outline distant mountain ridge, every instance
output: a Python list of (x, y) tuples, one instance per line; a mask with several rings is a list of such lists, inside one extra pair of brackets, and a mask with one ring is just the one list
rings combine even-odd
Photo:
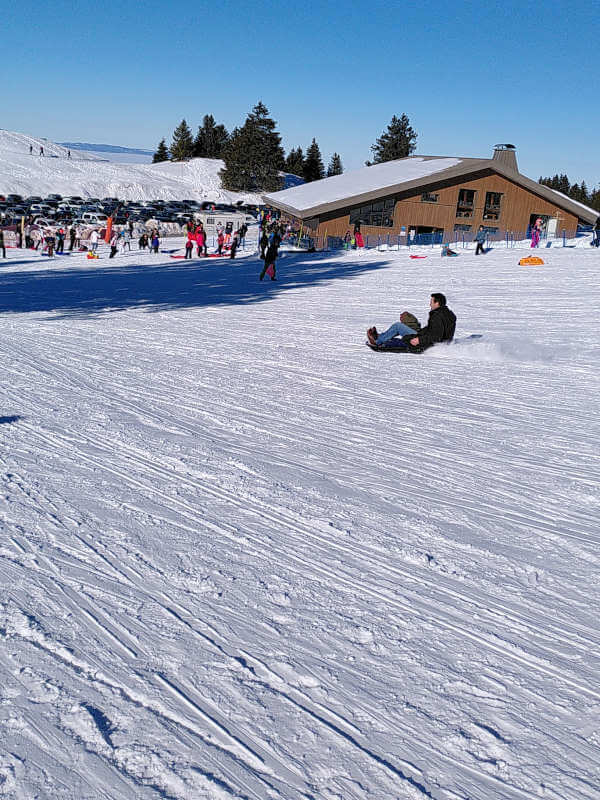
[(131, 148), (107, 144), (99, 144), (75, 142), (59, 142), (59, 144), (70, 149), (98, 152), (115, 153), (132, 154), (149, 156), (153, 156), (153, 151), (137, 148)]

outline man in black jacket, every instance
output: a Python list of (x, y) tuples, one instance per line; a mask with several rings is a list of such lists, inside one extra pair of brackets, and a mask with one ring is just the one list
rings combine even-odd
[(453, 340), (456, 324), (456, 317), (446, 304), (446, 298), (443, 293), (431, 293), (430, 304), (430, 312), (427, 326), (421, 329), (416, 337), (408, 334), (403, 337), (403, 341), (407, 344), (410, 351), (419, 353), (439, 342)]

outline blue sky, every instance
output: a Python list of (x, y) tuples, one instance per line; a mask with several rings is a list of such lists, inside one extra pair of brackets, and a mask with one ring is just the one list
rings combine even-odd
[(407, 114), (418, 134), (417, 153), (490, 157), (495, 142), (515, 143), (521, 171), (534, 178), (560, 171), (591, 186), (600, 184), (600, 161), (597, 152), (600, 106), (598, 100), (600, 57), (597, 2), (464, 2), (358, 2), (346, 4), (308, 0), (295, 4), (240, 0), (215, 3), (151, 0), (137, 4), (55, 1), (47, 4), (24, 1), (15, 6), (3, 0), (3, 127), (57, 140), (98, 142), (154, 149), (163, 135), (169, 144), (173, 129), (184, 116), (194, 130), (208, 112), (230, 129), (241, 123), (259, 98), (277, 121), (286, 151), (298, 145), (305, 149), (316, 136), (326, 163), (334, 150), (340, 153), (346, 169), (361, 167), (370, 155), (370, 147), (394, 115)]

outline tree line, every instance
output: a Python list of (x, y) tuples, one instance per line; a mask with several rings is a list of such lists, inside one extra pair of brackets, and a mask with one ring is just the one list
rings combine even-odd
[(566, 174), (556, 174), (552, 177), (540, 177), (538, 183), (560, 192), (572, 199), (596, 210), (600, 211), (600, 188), (590, 191), (583, 180), (580, 185), (576, 182), (572, 184)]
[[(229, 132), (210, 115), (205, 115), (195, 136), (184, 118), (174, 131), (170, 147), (162, 138), (153, 157), (153, 164), (169, 160), (182, 161), (197, 157), (220, 158), (225, 162), (220, 174), (224, 188), (233, 191), (275, 191), (282, 188), (283, 182), (280, 172), (287, 172), (298, 176), (309, 182), (344, 173), (341, 157), (337, 152), (333, 153), (326, 170), (317, 140), (313, 138), (305, 153), (301, 147), (292, 148), (286, 156), (276, 124), (265, 105), (259, 101), (248, 115), (243, 125)], [(417, 135), (410, 125), (408, 117), (403, 113), (400, 118), (394, 116), (387, 129), (370, 148), (373, 154), (373, 162), (365, 162), (367, 166), (408, 156), (415, 150)]]

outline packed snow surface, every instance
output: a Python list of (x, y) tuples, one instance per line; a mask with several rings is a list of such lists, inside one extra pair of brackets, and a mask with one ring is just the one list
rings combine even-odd
[[(122, 200), (150, 200), (154, 199), (173, 200), (192, 199), (226, 203), (241, 200), (248, 203), (261, 203), (262, 199), (260, 194), (229, 192), (222, 188), (219, 173), (224, 163), (216, 159), (195, 159), (185, 162), (163, 162), (158, 164), (112, 163), (104, 160), (105, 155), (72, 150), (70, 160), (66, 147), (24, 134), (0, 130), (0, 194), (16, 193), (25, 196), (58, 193), (64, 196), (99, 197), (116, 197)], [(39, 155), (40, 146), (44, 148), (44, 156)], [(29, 145), (33, 145), (33, 154), (29, 154)]]
[(428, 159), (420, 157), (412, 157), (405, 159), (391, 161), (343, 173), (343, 174), (304, 184), (300, 186), (265, 195), (267, 201), (271, 199), (283, 203), (300, 211), (377, 190), (384, 190), (402, 183), (426, 177), (459, 164), (462, 159), (454, 158), (438, 158)]
[[(183, 261), (137, 253), (91, 261), (77, 255), (51, 260), (11, 249), (0, 273), (2, 536), (0, 543), (0, 796), (22, 800), (218, 799), (283, 800), (596, 800), (600, 797), (599, 362), (599, 253), (590, 247), (543, 250), (544, 266), (519, 267), (524, 250), (499, 248), (477, 259), (471, 249), (445, 260), (432, 248), (413, 261), (407, 252), (285, 253), (278, 265), (278, 282), (258, 282), (259, 258)], [(421, 356), (373, 353), (363, 343), (368, 325), (384, 328), (408, 308), (425, 323), (430, 291), (443, 290), (458, 318), (457, 335), (483, 333), (481, 342), (437, 347)]]

